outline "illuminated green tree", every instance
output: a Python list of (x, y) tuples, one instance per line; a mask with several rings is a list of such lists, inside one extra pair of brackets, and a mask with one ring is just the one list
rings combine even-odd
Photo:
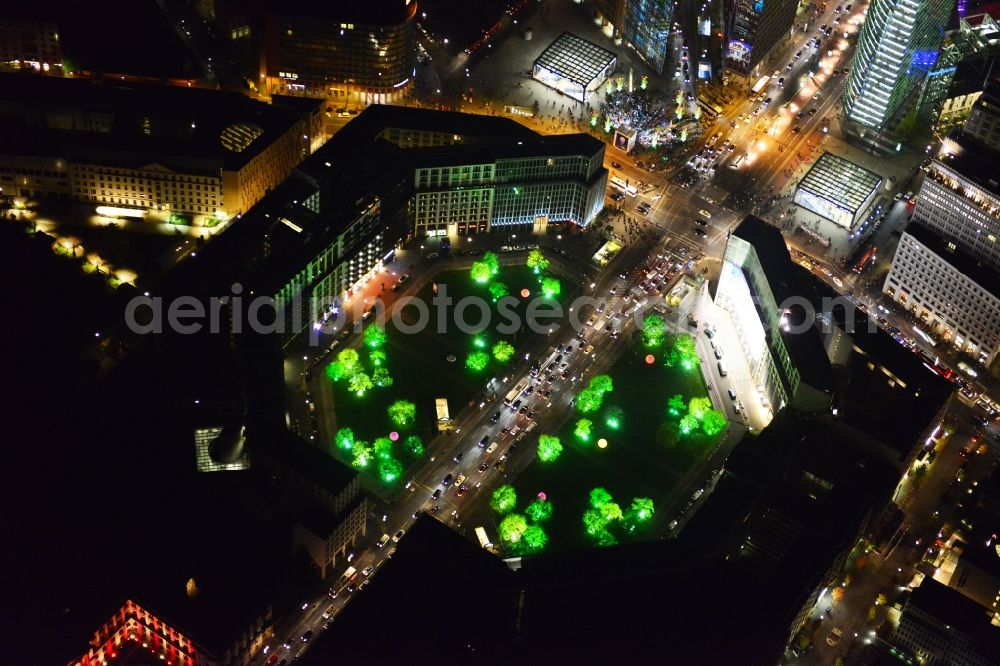
[(498, 528), (501, 539), (506, 543), (511, 544), (519, 542), (528, 528), (527, 520), (522, 514), (510, 513), (504, 517), (500, 523)]
[(348, 427), (344, 427), (337, 430), (334, 438), (335, 444), (338, 448), (345, 450), (349, 450), (354, 446), (355, 437), (352, 429)]
[(583, 440), (589, 440), (592, 429), (592, 422), (588, 419), (583, 418), (577, 421), (574, 432), (575, 436)]
[(387, 368), (381, 367), (376, 367), (372, 374), (372, 380), (375, 385), (381, 388), (389, 388), (394, 384), (394, 380), (390, 374)]
[(688, 413), (700, 421), (702, 420), (707, 412), (712, 409), (712, 405), (711, 400), (707, 397), (695, 397), (690, 399), (688, 406)]
[(592, 509), (585, 511), (582, 518), (585, 529), (588, 535), (595, 537), (601, 532), (606, 530), (606, 521), (600, 511)]
[(563, 447), (558, 437), (550, 435), (542, 435), (539, 437), (538, 452), (538, 457), (543, 462), (550, 462), (558, 458), (562, 451)]
[(537, 525), (531, 525), (525, 530), (522, 539), (521, 552), (525, 554), (531, 554), (539, 552), (543, 550), (549, 538), (543, 528)]
[(393, 442), (387, 437), (379, 437), (374, 440), (372, 449), (375, 457), (380, 460), (387, 460), (391, 458), (393, 453)]
[(379, 476), (384, 483), (393, 483), (402, 475), (404, 468), (402, 464), (399, 460), (391, 457), (380, 461), (379, 466)]
[(494, 510), (501, 514), (505, 514), (511, 512), (515, 508), (517, 500), (516, 491), (512, 485), (504, 484), (495, 489), (491, 496), (490, 505)]
[(356, 467), (362, 468), (367, 466), (371, 460), (372, 456), (372, 448), (370, 443), (360, 440), (354, 442), (354, 444), (351, 450), (353, 455), (352, 464)]
[(647, 497), (639, 497), (634, 498), (628, 512), (630, 518), (639, 521), (645, 521), (651, 518), (654, 513), (654, 504), (652, 499)]
[(351, 374), (349, 381), (349, 390), (358, 396), (362, 396), (367, 390), (371, 389), (374, 385), (371, 379), (366, 373), (360, 371), (356, 371)]
[(492, 353), (494, 358), (501, 364), (506, 363), (513, 357), (515, 350), (511, 344), (505, 341), (499, 341), (493, 346)]
[(606, 410), (605, 419), (605, 425), (612, 429), (616, 429), (620, 428), (624, 417), (624, 412), (622, 408), (617, 406), (611, 406)]
[(527, 267), (533, 270), (534, 273), (538, 274), (546, 270), (550, 264), (550, 261), (544, 257), (541, 249), (535, 248), (530, 251), (529, 252), (526, 263)]
[(385, 351), (378, 349), (372, 349), (369, 353), (369, 360), (374, 367), (379, 367), (386, 364), (387, 358)]
[(612, 501), (612, 496), (607, 490), (602, 487), (596, 487), (590, 491), (589, 498), (590, 506), (595, 509), (599, 510), (606, 504)]
[(623, 519), (624, 515), (619, 505), (614, 502), (608, 502), (601, 506), (599, 510), (606, 522), (609, 522)]
[(384, 329), (377, 325), (370, 325), (364, 330), (363, 337), (365, 345), (372, 349), (376, 349), (381, 347), (385, 344), (387, 337)]
[(561, 284), (558, 279), (551, 277), (544, 277), (541, 282), (541, 288), (543, 293), (546, 298), (553, 298), (558, 297), (561, 293)]
[(497, 255), (493, 252), (488, 251), (483, 256), (482, 261), (488, 268), (491, 276), (497, 275), (499, 271), (499, 261)]
[(698, 429), (698, 419), (689, 414), (683, 417), (680, 422), (680, 433), (683, 435), (687, 435)]
[(491, 276), (490, 268), (483, 261), (475, 261), (470, 268), (470, 274), (472, 279), (476, 282), (482, 284), (488, 282)]
[(338, 353), (337, 358), (337, 362), (340, 363), (344, 370), (346, 375), (352, 374), (360, 367), (359, 364), (360, 358), (358, 352), (353, 349), (345, 349)]
[(582, 413), (589, 413), (597, 411), (601, 406), (603, 399), (603, 393), (599, 392), (592, 388), (588, 387), (580, 391), (575, 398), (575, 402), (577, 410)]
[(601, 393), (607, 393), (613, 391), (613, 383), (612, 378), (608, 375), (604, 374), (594, 376), (590, 382), (589, 387)]
[(408, 435), (403, 442), (403, 447), (411, 456), (416, 457), (422, 456), (425, 452), (425, 448), (420, 437), (416, 435)]
[(414, 403), (406, 400), (395, 400), (387, 409), (387, 413), (390, 420), (397, 428), (408, 428), (414, 423), (416, 416), (416, 407)]
[(675, 339), (674, 344), (674, 348), (681, 364), (686, 369), (694, 369), (699, 363), (695, 341), (690, 335), (682, 334)]
[(488, 288), (494, 302), (496, 302), (501, 298), (510, 294), (509, 289), (505, 283), (499, 282), (492, 282)]
[(474, 372), (481, 372), (486, 369), (489, 364), (490, 357), (488, 353), (481, 351), (474, 351), (467, 356), (465, 364), (466, 368)]
[(525, 513), (530, 520), (535, 523), (542, 522), (549, 519), (553, 512), (553, 507), (550, 501), (539, 499), (535, 499), (525, 508)]
[(676, 394), (668, 400), (668, 411), (671, 416), (680, 417), (685, 412), (686, 406), (683, 396), (680, 394)]
[(618, 543), (618, 539), (607, 529), (602, 529), (596, 535), (596, 542), (598, 546), (605, 547), (616, 545)]
[(725, 414), (715, 409), (711, 409), (703, 416), (702, 427), (705, 434), (710, 437), (715, 437), (724, 430), (727, 424), (727, 420)]
[(642, 337), (644, 345), (651, 348), (659, 347), (663, 344), (666, 334), (666, 328), (663, 319), (656, 315), (649, 315), (644, 318), (642, 332)]
[(325, 371), (327, 376), (331, 381), (335, 382), (339, 381), (346, 376), (350, 374), (346, 369), (343, 364), (337, 361), (334, 361), (327, 365)]

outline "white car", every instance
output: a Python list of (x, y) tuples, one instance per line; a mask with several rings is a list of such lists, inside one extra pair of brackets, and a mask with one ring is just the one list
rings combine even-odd
[(703, 210), (699, 210), (699, 214), (705, 218), (706, 219), (711, 219), (712, 215), (709, 211)]
[(369, 565), (362, 570), (362, 575), (367, 576), (368, 576), (374, 571), (374, 567), (373, 565)]
[(496, 450), (497, 446), (497, 442), (493, 442), (487, 447), (486, 452), (488, 454), (490, 454)]
[(402, 528), (391, 538), (394, 543), (398, 543), (403, 536), (405, 532)]

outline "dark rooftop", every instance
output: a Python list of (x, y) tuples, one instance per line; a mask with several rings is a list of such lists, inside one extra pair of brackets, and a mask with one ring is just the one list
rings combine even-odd
[(501, 560), (428, 515), (423, 515), (411, 526), (391, 557), (380, 569), (363, 593), (357, 594), (328, 630), (321, 633), (300, 660), (301, 666), (343, 663), (353, 660), (380, 663), (458, 663), (469, 659), (471, 663), (510, 664), (511, 647), (516, 644), (515, 629), (519, 591), (515, 585), (515, 575)]
[(7, 152), (34, 155), (59, 155), (103, 163), (109, 160), (116, 164), (146, 165), (154, 162), (170, 166), (180, 161), (186, 166), (199, 162), (204, 170), (217, 172), (220, 167), (233, 170), (245, 164), (302, 117), (283, 104), (271, 105), (251, 100), (237, 93), (171, 86), (157, 86), (19, 74), (0, 75), (0, 141)]
[(997, 152), (974, 138), (958, 132), (950, 134), (946, 144), (951, 150), (948, 156), (935, 161), (996, 196), (1000, 196), (1000, 182), (996, 173)]
[(1000, 654), (1000, 630), (990, 624), (990, 612), (958, 591), (938, 582), (929, 576), (924, 579), (921, 585), (913, 590), (903, 611), (904, 618), (911, 605), (936, 618), (942, 623), (953, 627), (971, 638), (976, 652), (984, 656)]
[(418, 9), (419, 1), (407, 2), (403, 0), (365, 0), (365, 2), (318, 2), (314, 0), (267, 0), (266, 9), (271, 15), (301, 17), (339, 22), (345, 22), (368, 26), (395, 25), (401, 23), (410, 15)]
[(905, 232), (914, 238), (923, 246), (948, 263), (965, 276), (1000, 300), (1000, 274), (995, 270), (984, 264), (978, 262), (975, 258), (958, 248), (951, 250), (945, 238), (919, 223), (915, 222), (906, 227)]
[(260, 432), (248, 431), (248, 447), (252, 457), (255, 450), (260, 450), (284, 466), (296, 472), (330, 493), (335, 494), (342, 490), (356, 478), (358, 474), (325, 452), (285, 428), (280, 428), (276, 432), (264, 434)]

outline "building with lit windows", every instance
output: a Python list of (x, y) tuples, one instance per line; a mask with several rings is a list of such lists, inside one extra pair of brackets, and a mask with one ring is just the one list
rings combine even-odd
[(750, 370), (750, 379), (772, 412), (777, 413), (786, 405), (805, 411), (822, 411), (830, 407), (834, 383), (830, 361), (817, 331), (812, 324), (802, 326), (808, 314), (801, 296), (798, 274), (779, 230), (752, 216), (747, 216), (731, 234), (727, 242), (722, 270), (714, 303), (729, 314), (739, 339), (742, 351)]
[(993, 362), (1000, 347), (1000, 273), (980, 263), (935, 232), (914, 222), (902, 234), (889, 272), (883, 286), (883, 292), (905, 307), (926, 324), (929, 332), (968, 354), (988, 368)]
[(976, 139), (994, 150), (1000, 151), (1000, 80), (995, 79), (984, 91), (970, 110), (963, 130), (965, 134)]
[(673, 0), (589, 0), (595, 11), (595, 20), (606, 26), (610, 26), (608, 34), (613, 35), (616, 44), (623, 42), (634, 49), (641, 59), (658, 74), (664, 74), (670, 48), (670, 37), (672, 30), (674, 4)]
[(995, 270), (1000, 270), (1000, 184), (994, 174), (999, 153), (973, 139), (957, 134), (945, 140), (942, 146), (943, 156), (931, 162), (918, 197), (912, 218), (913, 222), (923, 225), (944, 237), (946, 241), (969, 255), (975, 260)]
[(237, 45), (248, 44), (253, 61), (249, 77), (253, 85), (268, 94), (297, 94), (330, 97), (346, 106), (366, 106), (373, 103), (390, 103), (403, 98), (411, 89), (416, 65), (417, 0), (369, 0), (365, 2), (312, 2), (308, 0), (264, 0), (256, 4), (242, 0), (215, 0), (214, 14), (221, 30)]
[(726, 38), (727, 42), (726, 59), (727, 66), (735, 73), (750, 77), (757, 75), (775, 46), (791, 35), (797, 8), (799, 3), (795, 0), (730, 0), (726, 6)]
[(954, 590), (928, 576), (920, 585), (912, 591), (903, 606), (898, 626), (891, 642), (912, 652), (923, 664), (951, 664), (967, 666), (989, 666), (996, 663), (996, 655), (1000, 653), (1000, 631), (991, 624), (989, 616), (981, 606)]
[(0, 68), (15, 70), (28, 69), (40, 72), (62, 73), (62, 52), (58, 25), (52, 20), (39, 15), (38, 10), (24, 12), (16, 7), (22, 3), (14, 3), (13, 10), (0, 10)]
[[(946, 26), (955, 7), (955, 0), (872, 0), (861, 28), (849, 78), (843, 92), (843, 126), (848, 136), (874, 150), (888, 152), (894, 151), (901, 135), (911, 133), (915, 128), (918, 110), (918, 98), (927, 75), (937, 64)], [(907, 123), (902, 122), (908, 113), (913, 114)]]
[(228, 219), (240, 215), (291, 174), (294, 168), (323, 140), (320, 102), (291, 98), (279, 98), (271, 105), (255, 102), (239, 94), (196, 89), (94, 83), (77, 78), (8, 76), (0, 79), (0, 101), (4, 108), (0, 137), (0, 188), (8, 194), (25, 199), (54, 199), (73, 200), (111, 208), (162, 211), (194, 218)]

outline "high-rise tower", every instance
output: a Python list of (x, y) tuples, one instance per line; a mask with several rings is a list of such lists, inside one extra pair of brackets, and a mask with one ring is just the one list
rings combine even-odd
[[(872, 0), (860, 33), (849, 80), (843, 92), (843, 120), (845, 133), (873, 148), (885, 151), (894, 149), (898, 141), (913, 129), (916, 110), (916, 96), (927, 73), (937, 61), (946, 25), (957, 0)], [(914, 120), (906, 120), (908, 108), (914, 111)]]

